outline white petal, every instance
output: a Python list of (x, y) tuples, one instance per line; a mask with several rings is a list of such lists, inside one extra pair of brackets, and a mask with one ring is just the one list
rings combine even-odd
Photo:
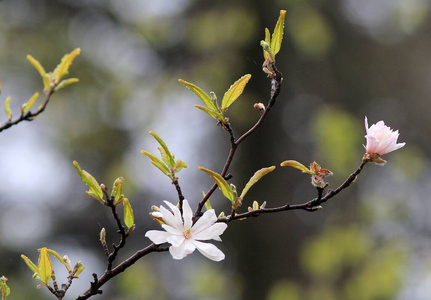
[(194, 244), (200, 253), (204, 255), (206, 257), (214, 261), (220, 261), (224, 259), (225, 257), (224, 253), (214, 245), (209, 243), (205, 243), (197, 241), (193, 241)]
[(187, 200), (184, 200), (183, 203), (183, 213), (184, 225), (184, 229), (187, 230), (191, 228), (192, 226), (192, 221), (193, 213), (189, 204)]
[(190, 241), (191, 240), (185, 240), (181, 245), (177, 247), (173, 246), (170, 247), (169, 250), (171, 254), (174, 259), (181, 259), (185, 257), (189, 254), (193, 252), (196, 248)]
[(182, 232), (184, 229), (181, 214), (177, 206), (172, 204), (169, 202), (168, 201), (164, 201), (169, 207), (172, 211), (174, 215), (175, 219), (180, 226), (178, 227)]
[(167, 238), (167, 242), (171, 244), (171, 245), (175, 247), (179, 247), (185, 240), (185, 237), (181, 235), (171, 235)]
[(149, 238), (150, 240), (156, 244), (162, 244), (167, 242), (167, 238), (171, 235), (168, 232), (156, 230), (151, 230), (147, 232), (146, 232), (145, 236)]
[(222, 240), (218, 237), (226, 230), (228, 224), (224, 223), (215, 223), (210, 227), (201, 231), (201, 232), (194, 234), (192, 232), (192, 235), (193, 239), (198, 240), (207, 240), (214, 239), (220, 241)]
[(163, 215), (163, 219), (166, 223), (168, 225), (172, 227), (176, 228), (181, 231), (182, 231), (182, 224), (181, 220), (176, 219), (174, 215), (168, 210), (165, 207), (161, 206), (160, 205), (160, 209)]
[(196, 234), (203, 230), (209, 228), (215, 221), (216, 223), (217, 218), (215, 214), (214, 209), (212, 209), (205, 212), (202, 217), (201, 216), (197, 222), (196, 222), (192, 228), (192, 237), (195, 233)]
[(163, 224), (161, 225), (163, 229), (164, 229), (169, 233), (173, 235), (182, 235), (182, 231), (180, 231), (176, 228), (173, 227), (166, 224)]
[(368, 130), (369, 130), (367, 117), (365, 115), (365, 126), (366, 132), (368, 135)]

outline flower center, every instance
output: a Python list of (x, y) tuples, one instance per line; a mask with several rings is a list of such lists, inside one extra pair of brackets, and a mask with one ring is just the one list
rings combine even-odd
[(183, 236), (187, 239), (191, 238), (191, 228), (187, 230), (184, 230), (183, 232)]

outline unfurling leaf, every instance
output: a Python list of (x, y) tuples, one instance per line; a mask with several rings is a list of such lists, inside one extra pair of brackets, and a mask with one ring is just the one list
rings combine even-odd
[(311, 171), (306, 167), (302, 164), (294, 160), (287, 160), (283, 162), (282, 161), (281, 166), (286, 167), (292, 167), (302, 171), (304, 173), (310, 174), (313, 175), (313, 172)]
[(38, 274), (38, 267), (26, 256), (22, 254), (21, 257), (32, 272), (36, 275)]
[(271, 40), (271, 36), (270, 32), (268, 28), (265, 28), (265, 38), (264, 42), (266, 43), (267, 47), (264, 47), (264, 44), (263, 46), (261, 41), (261, 45), (264, 49), (264, 58), (267, 59), (269, 55), (268, 51), (272, 50), (270, 48)]
[(47, 285), (50, 279), (51, 279), (52, 271), (52, 267), (48, 252), (46, 247), (39, 249), (40, 252), (38, 264), (38, 274), (40, 278), (41, 281)]
[(114, 197), (114, 205), (116, 205), (123, 197), (122, 191), (122, 187), (124, 179), (122, 177), (118, 177), (114, 182), (111, 194), (111, 197)]
[(70, 266), (70, 264), (59, 255), (56, 251), (49, 249), (47, 249), (47, 252), (52, 255), (56, 257), (59, 260), (60, 264), (61, 262), (67, 269), (69, 273), (71, 271)]
[(244, 199), (245, 196), (249, 189), (264, 176), (269, 173), (273, 171), (275, 168), (275, 166), (270, 166), (272, 167), (263, 168), (255, 172), (255, 173), (250, 179), (243, 190), (240, 196), (240, 198)]
[(245, 87), (249, 80), (250, 80), (251, 76), (250, 74), (246, 74), (239, 79), (233, 84), (231, 85), (229, 89), (224, 95), (222, 102), (222, 111), (224, 111), (232, 104), (233, 104), (236, 99), (242, 94)]
[(259, 205), (257, 201), (253, 201), (253, 207), (252, 205), (253, 210), (258, 210), (259, 209)]
[(53, 73), (54, 79), (56, 84), (58, 84), (63, 77), (68, 74), (69, 68), (76, 56), (80, 54), (81, 50), (80, 48), (77, 48), (74, 50), (69, 54), (64, 55), (60, 63), (55, 69)]
[(4, 106), (5, 113), (9, 122), (10, 121), (12, 120), (12, 113), (10, 109), (10, 104), (11, 96), (8, 96), (5, 101)]
[(77, 277), (80, 275), (85, 268), (85, 267), (82, 263), (81, 261), (78, 261), (74, 268), (74, 276)]
[(51, 80), (49, 74), (47, 74), (45, 70), (40, 63), (40, 62), (35, 59), (30, 55), (27, 55), (27, 58), (30, 62), (37, 70), (41, 76), (43, 80), (44, 87), (44, 91), (46, 92), (50, 90), (51, 86)]
[(128, 228), (131, 228), (134, 224), (134, 217), (132, 208), (127, 198), (124, 198), (123, 202), (124, 208), (124, 222)]
[(200, 88), (194, 84), (183, 80), (179, 78), (179, 82), (183, 84), (197, 95), (208, 108), (213, 110), (217, 112), (218, 108), (213, 102), (210, 96), (206, 93)]
[(217, 120), (223, 120), (223, 117), (221, 113), (217, 110), (217, 111), (212, 110), (204, 106), (198, 105), (193, 105), (197, 108), (203, 111), (213, 118)]
[(271, 44), (270, 43), (272, 54), (275, 56), (279, 51), (280, 50), (283, 36), (284, 29), (284, 25), (286, 12), (285, 10), (280, 10), (280, 15), (276, 24), (274, 31), (272, 35)]
[(71, 84), (79, 82), (79, 79), (77, 78), (70, 78), (68, 79), (62, 80), (55, 88), (54, 90), (55, 92)]
[(32, 107), (39, 96), (39, 93), (37, 92), (23, 105), (25, 105), (23, 113), (24, 113), (24, 115), (28, 112), (30, 111), (31, 107)]
[(161, 152), (162, 156), (162, 159), (169, 168), (172, 168), (175, 164), (174, 157), (170, 152), (167, 146), (163, 140), (155, 133), (152, 131), (150, 131), (149, 134), (153, 136), (164, 150), (162, 154), (162, 150)]
[(6, 300), (6, 297), (10, 295), (10, 289), (7, 284), (8, 279), (6, 277), (2, 276), (1, 278), (0, 276), (0, 288), (2, 299), (2, 300)]
[(188, 168), (188, 165), (184, 162), (183, 161), (178, 159), (175, 164), (175, 165), (172, 169), (173, 172), (176, 173), (180, 172), (183, 168)]
[(170, 178), (172, 177), (171, 173), (168, 167), (158, 158), (152, 154), (146, 151), (142, 150), (141, 153), (145, 155), (149, 158), (150, 158), (152, 164), (159, 169), (162, 173)]
[(87, 195), (96, 199), (103, 204), (105, 204), (105, 200), (103, 198), (103, 192), (99, 184), (95, 178), (90, 174), (86, 171), (81, 169), (79, 165), (75, 160), (73, 164), (76, 168), (78, 172), (81, 177), (81, 180), (87, 185), (89, 189), (90, 190), (86, 192)]
[(211, 170), (198, 166), (197, 168), (202, 171), (206, 173), (213, 179), (220, 189), (225, 197), (229, 199), (231, 201), (232, 205), (235, 205), (235, 200), (236, 200), (233, 192), (230, 186), (223, 177), (219, 174)]

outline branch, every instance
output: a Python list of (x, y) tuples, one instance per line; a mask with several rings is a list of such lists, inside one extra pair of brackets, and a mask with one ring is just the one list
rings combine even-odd
[[(240, 137), (235, 141), (234, 140), (233, 131), (229, 123), (227, 127), (229, 133), (231, 137), (231, 148), (225, 164), (223, 169), (220, 175), (224, 178), (231, 164), (236, 151), (239, 145), (250, 135), (260, 127), (272, 107), (273, 107), (280, 92), (283, 78), (281, 73), (279, 72), (274, 63), (272, 63), (273, 73), (269, 77), (271, 80), (271, 89), (270, 98), (267, 107), (253, 127), (252, 127)], [(217, 188), (217, 184), (213, 184), (213, 185), (206, 194), (204, 198), (199, 203), (195, 213), (195, 219), (199, 218), (202, 214), (202, 210), (206, 202)]]
[(362, 161), (358, 168), (335, 190), (330, 190), (322, 197), (323, 192), (323, 188), (318, 188), (318, 197), (307, 202), (300, 204), (296, 204), (292, 205), (288, 203), (283, 206), (272, 208), (266, 208), (254, 210), (232, 216), (218, 218), (217, 222), (223, 222), (227, 223), (234, 220), (242, 219), (246, 219), (252, 217), (257, 217), (261, 214), (275, 213), (283, 211), (296, 210), (303, 210), (311, 212), (318, 211), (321, 207), (319, 205), (327, 201), (351, 185), (356, 179), (359, 174), (363, 169), (367, 161)]
[(89, 298), (95, 295), (102, 294), (101, 287), (111, 279), (116, 276), (123, 272), (141, 258), (152, 252), (163, 252), (168, 250), (168, 247), (162, 247), (153, 243), (145, 248), (138, 251), (130, 257), (124, 261), (116, 267), (109, 273), (105, 273), (102, 277), (98, 278), (96, 274), (93, 274), (95, 281), (91, 283), (91, 287), (75, 300), (84, 300)]
[(23, 121), (33, 121), (37, 116), (43, 112), (48, 104), (51, 97), (54, 94), (56, 86), (52, 86), (51, 88), (46, 95), (44, 102), (39, 108), (36, 112), (33, 113), (30, 111), (25, 114), (21, 114), (20, 117), (13, 121), (9, 121), (4, 124), (0, 127), (0, 132), (9, 128)]

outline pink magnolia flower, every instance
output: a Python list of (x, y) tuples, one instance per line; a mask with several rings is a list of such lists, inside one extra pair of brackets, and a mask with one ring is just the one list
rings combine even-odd
[(379, 157), (395, 150), (402, 148), (407, 143), (396, 143), (399, 136), (398, 130), (394, 131), (389, 127), (385, 125), (384, 121), (380, 121), (368, 127), (367, 117), (365, 117), (365, 123), (366, 133), (365, 137), (367, 141), (365, 148), (366, 148), (366, 152), (365, 156), (368, 160), (378, 164), (383, 164), (387, 162)]
[(164, 224), (161, 225), (165, 231), (155, 230), (149, 231), (144, 235), (156, 244), (171, 243), (169, 250), (174, 259), (181, 259), (192, 253), (196, 249), (209, 259), (216, 261), (222, 261), (225, 257), (224, 253), (211, 243), (200, 242), (213, 239), (221, 242), (220, 235), (227, 229), (227, 224), (223, 223), (216, 223), (217, 217), (213, 209), (206, 211), (193, 226), (192, 224), (193, 213), (187, 200), (183, 200), (183, 216), (181, 216), (180, 210), (174, 205), (165, 200), (166, 205), (172, 210), (170, 211), (162, 206), (160, 206), (160, 212), (153, 212), (152, 216), (163, 219)]

